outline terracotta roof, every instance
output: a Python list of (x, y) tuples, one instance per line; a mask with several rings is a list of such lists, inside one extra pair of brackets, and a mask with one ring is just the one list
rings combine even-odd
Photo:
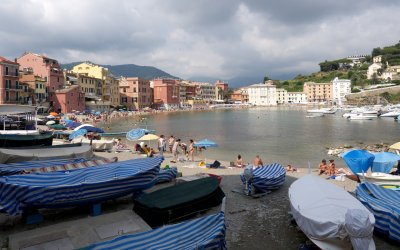
[(19, 65), (19, 64), (13, 61), (11, 61), (5, 58), (0, 56), (0, 62), (3, 62), (11, 64)]

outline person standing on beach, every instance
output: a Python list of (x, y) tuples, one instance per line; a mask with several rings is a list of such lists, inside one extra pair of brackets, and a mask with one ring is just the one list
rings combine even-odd
[(173, 150), (172, 150), (175, 140), (174, 136), (172, 134), (168, 140), (168, 144), (170, 153), (172, 153)]
[(190, 157), (192, 162), (194, 162), (194, 143), (193, 139), (190, 139), (189, 152), (189, 157)]
[(180, 144), (180, 139), (177, 139), (174, 143), (172, 149), (173, 156), (173, 160), (170, 162), (176, 163), (178, 158), (178, 154), (179, 154), (178, 148)]
[(163, 155), (163, 153), (165, 149), (165, 140), (164, 135), (160, 135), (160, 138), (158, 140), (158, 147), (159, 153), (162, 157)]

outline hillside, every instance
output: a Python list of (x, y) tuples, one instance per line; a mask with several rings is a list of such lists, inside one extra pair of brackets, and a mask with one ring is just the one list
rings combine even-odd
[[(110, 73), (116, 76), (133, 77), (139, 77), (145, 79), (151, 80), (155, 78), (161, 77), (162, 78), (173, 78), (178, 79), (178, 77), (173, 76), (157, 68), (150, 66), (141, 66), (133, 64), (124, 64), (122, 65), (100, 65), (100, 66), (108, 68)], [(79, 64), (83, 62), (72, 62), (74, 63), (61, 64), (61, 68), (71, 70), (74, 66)]]

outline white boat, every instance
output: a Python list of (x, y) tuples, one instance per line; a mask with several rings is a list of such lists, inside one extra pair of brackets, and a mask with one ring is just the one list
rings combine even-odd
[(323, 117), (324, 115), (324, 113), (316, 113), (313, 115), (307, 115), (306, 118), (312, 118)]
[(398, 110), (395, 111), (391, 111), (383, 114), (379, 117), (390, 117), (394, 118), (399, 116), (400, 115), (400, 111), (396, 111)]
[(372, 115), (368, 115), (358, 114), (357, 115), (353, 115), (348, 117), (348, 119), (353, 120), (371, 120), (375, 118), (377, 118), (377, 116)]
[(399, 175), (395, 175), (379, 172), (371, 172), (373, 173), (368, 173), (362, 174), (364, 173), (359, 173), (357, 174), (362, 181), (366, 181), (374, 183), (381, 185), (400, 185), (400, 177)]
[(81, 143), (90, 145), (91, 143), (93, 151), (110, 151), (113, 149), (114, 143), (114, 139), (108, 140), (103, 139), (99, 140), (92, 140), (92, 141), (86, 138), (77, 138), (73, 140), (72, 139), (72, 143)]
[(335, 108), (322, 108), (320, 109), (315, 109), (307, 110), (308, 113), (318, 113), (329, 114), (333, 114), (338, 110)]
[(375, 244), (373, 240), (373, 233), (375, 221), (374, 215), (358, 200), (343, 189), (315, 175), (309, 174), (294, 182), (289, 189), (289, 197), (293, 216), (301, 230), (321, 249), (340, 250), (347, 249), (364, 250), (368, 249), (371, 250), (375, 249)]

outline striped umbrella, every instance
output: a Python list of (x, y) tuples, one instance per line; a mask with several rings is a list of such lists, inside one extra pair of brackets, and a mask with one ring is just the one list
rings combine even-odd
[(126, 135), (126, 138), (131, 141), (133, 141), (137, 140), (142, 137), (147, 133), (149, 132), (149, 130), (141, 128), (131, 129)]

